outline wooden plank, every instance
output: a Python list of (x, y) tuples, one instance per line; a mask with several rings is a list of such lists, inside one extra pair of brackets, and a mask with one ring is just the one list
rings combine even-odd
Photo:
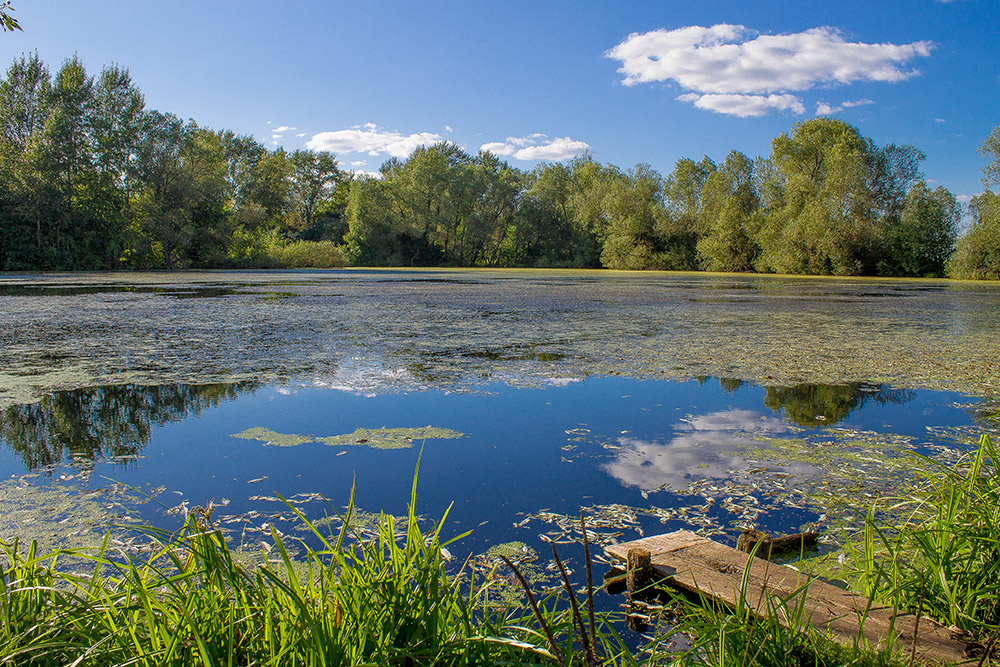
[(948, 630), (931, 620), (900, 613), (890, 607), (871, 603), (866, 597), (807, 576), (797, 570), (758, 558), (750, 559), (749, 555), (686, 530), (606, 547), (605, 551), (610, 557), (625, 562), (629, 549), (642, 548), (649, 550), (654, 571), (671, 586), (735, 606), (738, 601), (742, 578), (751, 559), (745, 603), (753, 610), (765, 609), (769, 598), (776, 596), (789, 600), (791, 606), (801, 602), (804, 614), (814, 626), (824, 631), (834, 640), (852, 646), (862, 627), (864, 637), (874, 646), (883, 646), (887, 636), (895, 636), (896, 644), (908, 652), (913, 645), (915, 628), (919, 634), (915, 646), (916, 658), (927, 664), (974, 662), (965, 653), (966, 643), (952, 638)]

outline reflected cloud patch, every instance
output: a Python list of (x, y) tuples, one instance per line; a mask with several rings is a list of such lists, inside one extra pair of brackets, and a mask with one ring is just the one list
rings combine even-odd
[(605, 471), (625, 486), (637, 487), (644, 491), (664, 489), (681, 490), (694, 478), (724, 478), (729, 476), (729, 471), (742, 460), (733, 452), (740, 445), (751, 443), (748, 433), (763, 430), (773, 433), (784, 433), (792, 430), (779, 419), (751, 410), (728, 410), (687, 417), (674, 426), (678, 434), (666, 443), (623, 437), (617, 439), (618, 445), (622, 448), (615, 460), (602, 466)]

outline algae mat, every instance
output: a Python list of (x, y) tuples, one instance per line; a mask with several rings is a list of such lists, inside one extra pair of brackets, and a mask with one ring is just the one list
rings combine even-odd
[(875, 382), (899, 387), (956, 390), (979, 396), (993, 396), (1000, 387), (997, 335), (1000, 330), (1000, 284), (947, 281), (810, 278), (710, 274), (500, 270), (335, 270), (296, 272), (200, 272), (194, 273), (1, 275), (0, 288), (0, 406), (30, 402), (53, 390), (102, 385), (254, 381), (269, 382), (302, 381), (367, 393), (431, 387), (466, 389), (489, 381), (528, 386), (567, 382), (591, 374), (680, 380), (703, 376), (731, 377), (773, 386), (813, 383)]

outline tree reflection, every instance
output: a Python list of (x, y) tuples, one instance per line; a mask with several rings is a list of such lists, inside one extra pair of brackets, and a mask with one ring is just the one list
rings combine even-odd
[(257, 382), (196, 385), (181, 384), (154, 386), (119, 385), (58, 392), (45, 396), (37, 403), (13, 406), (0, 411), (0, 440), (20, 456), (26, 469), (33, 470), (71, 460), (78, 465), (90, 468), (95, 460), (110, 457), (125, 457), (137, 455), (149, 441), (154, 427), (198, 415), (205, 409), (236, 398), (242, 393), (255, 390)]
[(866, 383), (852, 383), (845, 385), (804, 384), (791, 387), (767, 387), (765, 403), (768, 407), (777, 412), (783, 409), (788, 420), (799, 426), (810, 427), (833, 424), (845, 418), (853, 411), (872, 401), (881, 406), (888, 404), (902, 404), (915, 398), (915, 392), (904, 389), (893, 389), (885, 386)]

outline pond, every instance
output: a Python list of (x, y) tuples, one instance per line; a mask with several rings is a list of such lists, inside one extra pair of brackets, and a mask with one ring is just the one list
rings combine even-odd
[(893, 490), (912, 477), (913, 452), (953, 461), (981, 429), (994, 429), (1000, 290), (996, 286), (940, 281), (889, 281), (567, 271), (370, 271), (2, 276), (0, 283), (0, 462), (1, 538), (37, 538), (50, 546), (92, 543), (104, 525), (137, 522), (172, 528), (195, 506), (213, 506), (213, 521), (250, 549), (268, 540), (272, 526), (293, 535), (303, 527), (293, 508), (319, 522), (350, 500), (365, 512), (404, 514), (419, 460), (418, 511), (434, 520), (450, 509), (445, 535), (473, 531), (454, 548), (458, 559), (513, 540), (543, 552), (547, 542), (569, 544), (582, 507), (598, 542), (622, 541), (686, 526), (731, 543), (745, 525), (778, 532), (829, 525), (845, 499), (857, 501)]

